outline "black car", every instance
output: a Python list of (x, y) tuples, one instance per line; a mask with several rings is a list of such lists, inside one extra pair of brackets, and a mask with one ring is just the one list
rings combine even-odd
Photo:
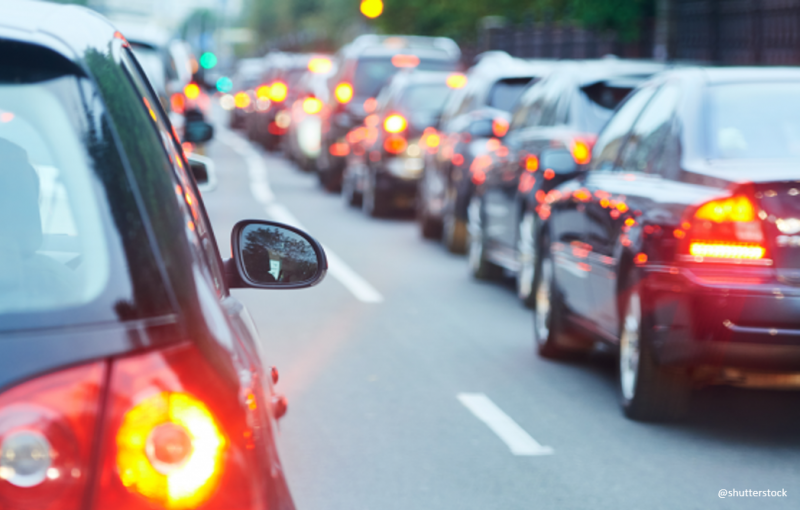
[(727, 383), (745, 386), (780, 385), (781, 374), (800, 371), (800, 174), (796, 163), (800, 150), (800, 70), (774, 68), (696, 68), (668, 72), (639, 88), (622, 106), (599, 135), (588, 170), (548, 192), (539, 209), (541, 254), (536, 270), (535, 337), (541, 355), (556, 356), (588, 348), (596, 339), (618, 348), (622, 407), (626, 415), (637, 420), (676, 418), (686, 409), (693, 385)]
[(473, 275), (478, 278), (492, 278), (507, 272), (516, 276), (519, 297), (527, 306), (531, 303), (535, 249), (532, 240), (538, 227), (536, 213), (541, 197), (558, 184), (574, 176), (578, 166), (588, 162), (592, 145), (598, 132), (612, 115), (614, 109), (633, 88), (664, 68), (660, 63), (604, 58), (599, 60), (560, 63), (547, 77), (532, 85), (523, 94), (514, 109), (508, 133), (503, 139), (503, 148), (485, 158), (475, 159), (470, 170), (470, 179), (479, 187), (468, 205), (469, 259)]
[(396, 210), (407, 210), (414, 207), (417, 194), (417, 185), (422, 173), (424, 153), (428, 150), (427, 140), (446, 100), (451, 91), (453, 79), (462, 79), (464, 75), (441, 72), (412, 71), (397, 74), (382, 91), (377, 99), (376, 111), (368, 117), (369, 125), (357, 129), (368, 133), (351, 152), (343, 178), (343, 194), (345, 201), (353, 205), (360, 201), (364, 212), (371, 216), (382, 216)]
[(459, 48), (453, 40), (440, 37), (363, 35), (344, 47), (337, 56), (337, 73), (331, 80), (331, 98), (323, 116), (323, 140), (317, 163), (317, 170), (321, 184), (329, 191), (336, 192), (341, 190), (342, 178), (349, 149), (346, 134), (362, 123), (367, 115), (375, 111), (377, 94), (399, 70), (414, 69), (424, 71), (455, 71), (458, 67), (461, 54)]
[(240, 221), (233, 230), (233, 259), (223, 263), (190, 167), (157, 97), (123, 36), (99, 15), (84, 8), (28, 1), (4, 3), (0, 28), (0, 226), (0, 509), (50, 508), (184, 508), (227, 509), (294, 508), (274, 443), (275, 420), (286, 411), (286, 401), (272, 390), (278, 374), (263, 365), (251, 317), (228, 290), (233, 287), (290, 288), (314, 285), (326, 272), (325, 256), (318, 243), (296, 229), (262, 221)]
[(534, 80), (540, 79), (552, 69), (554, 62), (514, 58), (502, 51), (492, 51), (478, 55), (477, 63), (468, 71), (466, 85), (452, 94), (444, 108), (437, 130), (438, 150), (426, 153), (423, 175), (420, 185), (417, 216), (423, 236), (427, 238), (441, 238), (450, 252), (465, 253), (467, 248), (467, 208), (475, 186), (469, 174), (469, 168), (476, 157), (483, 156), (500, 147), (496, 140), (506, 134), (510, 118), (509, 114), (523, 90)]

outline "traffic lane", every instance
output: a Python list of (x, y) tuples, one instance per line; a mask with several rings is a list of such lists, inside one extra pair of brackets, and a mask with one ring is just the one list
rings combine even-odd
[[(323, 320), (317, 326), (289, 320), (295, 308), (283, 299), (270, 305), (282, 320), (271, 322), (270, 345), (284, 336), (294, 339), (283, 348), (287, 367), (313, 353), (313, 342), (333, 343), (329, 356), (310, 371), (300, 392), (284, 385), (290, 398), (290, 412), (283, 422), (282, 452), (290, 482), (300, 508), (391, 508), (411, 505), (424, 508), (527, 508), (533, 500), (545, 507), (586, 508), (587, 502), (598, 507), (720, 507), (746, 503), (717, 500), (716, 490), (725, 487), (797, 483), (798, 441), (787, 432), (800, 423), (796, 415), (782, 409), (797, 406), (796, 395), (755, 392), (749, 400), (745, 391), (719, 404), (716, 392), (698, 396), (702, 411), (681, 425), (646, 425), (629, 422), (619, 414), (613, 363), (607, 360), (567, 364), (547, 362), (532, 355), (529, 313), (520, 308), (511, 292), (501, 286), (474, 282), (466, 276), (465, 263), (431, 243), (421, 243), (413, 223), (398, 220), (374, 221), (343, 207), (337, 197), (321, 193), (312, 176), (297, 173), (278, 158), (268, 156), (275, 195), (317, 236), (339, 253), (387, 297), (381, 305), (360, 305), (353, 315), (329, 312), (350, 307), (352, 295), (338, 301), (309, 291), (302, 299), (310, 317), (318, 314), (339, 318), (339, 338), (330, 339)], [(518, 458), (511, 456), (506, 446), (454, 398), (460, 392), (484, 392), (540, 442), (556, 448), (551, 457)], [(731, 424), (755, 398), (759, 403), (764, 425)], [(257, 309), (267, 293), (250, 294), (250, 310)], [(329, 282), (317, 288), (331, 293), (336, 285)], [(291, 378), (291, 368), (283, 368), (284, 378)]]

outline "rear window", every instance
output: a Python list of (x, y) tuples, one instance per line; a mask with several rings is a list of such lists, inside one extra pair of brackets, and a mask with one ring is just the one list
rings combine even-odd
[(0, 81), (0, 315), (6, 313), (54, 310), (82, 305), (96, 299), (108, 283), (110, 270), (107, 243), (99, 208), (94, 198), (95, 179), (81, 135), (71, 118), (74, 113), (66, 108), (62, 98), (78, 89), (78, 78), (70, 75), (31, 83), (11, 83)]
[(449, 93), (452, 90), (444, 84), (426, 84), (408, 87), (402, 94), (399, 103), (402, 108), (409, 111), (431, 113), (437, 113), (442, 109)]
[(515, 78), (501, 80), (495, 83), (488, 94), (487, 101), (488, 106), (509, 112), (511, 111), (515, 103), (522, 93), (531, 82), (532, 78)]
[(597, 82), (580, 88), (579, 101), (580, 110), (579, 121), (580, 128), (589, 133), (596, 133), (607, 123), (616, 107), (628, 96), (638, 83), (633, 83), (626, 80), (625, 86), (605, 81)]
[(800, 154), (800, 83), (746, 83), (718, 85), (709, 88), (707, 118), (707, 149), (709, 159), (770, 159), (797, 158)]
[[(357, 64), (353, 81), (354, 92), (357, 97), (375, 97), (390, 78), (394, 76), (400, 69), (392, 64), (390, 56), (383, 58), (360, 58)], [(457, 62), (451, 61), (427, 59), (422, 59), (416, 69), (426, 71), (444, 71), (455, 70)]]

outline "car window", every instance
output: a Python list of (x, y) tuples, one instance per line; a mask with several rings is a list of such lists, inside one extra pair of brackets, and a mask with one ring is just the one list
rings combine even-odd
[(521, 129), (528, 126), (535, 125), (541, 114), (542, 99), (547, 86), (547, 81), (540, 81), (524, 92), (517, 104), (516, 108), (512, 114), (509, 130)]
[(708, 145), (708, 159), (776, 159), (781, 158), (796, 159), (800, 154), (800, 86), (796, 83), (765, 83), (735, 83), (713, 86), (708, 89), (708, 113), (706, 126)]
[(486, 99), (486, 105), (491, 107), (510, 112), (521, 95), (531, 81), (530, 77), (525, 78), (513, 78), (498, 80), (490, 89)]
[(417, 85), (406, 88), (401, 94), (398, 101), (398, 106), (409, 111), (431, 112), (436, 113), (440, 110), (450, 91), (446, 84), (431, 84)]
[(627, 171), (635, 171), (649, 173), (654, 173), (653, 163), (663, 149), (663, 143), (671, 129), (674, 112), (678, 102), (680, 90), (676, 84), (666, 84), (660, 88), (638, 118), (627, 140), (621, 156), (621, 168)]
[[(354, 94), (358, 97), (375, 97), (381, 89), (400, 69), (393, 64), (391, 57), (360, 58), (355, 69), (353, 81)], [(455, 62), (429, 59), (421, 59), (416, 69), (423, 71), (446, 71), (455, 70), (457, 66)]]
[(593, 149), (592, 160), (590, 168), (597, 170), (607, 170), (613, 168), (617, 161), (618, 155), (624, 141), (639, 115), (654, 93), (656, 88), (646, 87), (635, 92), (624, 102), (599, 134)]
[(158, 104), (154, 102), (154, 96), (145, 83), (143, 75), (128, 53), (123, 53), (123, 62), (138, 92), (142, 95), (144, 103), (158, 131), (161, 144), (169, 161), (170, 173), (174, 179), (173, 186), (177, 200), (183, 211), (190, 238), (199, 251), (201, 259), (205, 261), (211, 272), (211, 280), (219, 295), (225, 294), (223, 273), (213, 234), (194, 181), (189, 175), (190, 170), (181, 151), (178, 139)]
[(0, 83), (0, 209), (0, 313), (68, 308), (88, 303), (98, 297), (109, 280), (108, 244), (102, 225), (98, 204), (94, 198), (92, 173), (81, 136), (70, 119), (71, 113), (59, 99), (59, 88), (74, 87), (75, 77), (64, 77), (41, 83)]

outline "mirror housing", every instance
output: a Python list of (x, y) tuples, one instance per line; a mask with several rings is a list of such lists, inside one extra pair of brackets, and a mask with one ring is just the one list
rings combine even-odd
[(327, 271), (327, 259), (321, 245), (309, 235), (294, 227), (275, 222), (259, 220), (242, 220), (235, 225), (232, 232), (232, 258), (225, 263), (226, 278), (230, 288), (292, 289), (311, 287), (321, 282)]
[(186, 156), (193, 175), (200, 191), (205, 192), (211, 191), (216, 188), (217, 182), (215, 167), (213, 160), (207, 157), (193, 153)]
[(206, 142), (212, 139), (214, 134), (214, 126), (205, 121), (202, 113), (197, 110), (186, 111), (185, 118), (183, 141), (195, 144)]

